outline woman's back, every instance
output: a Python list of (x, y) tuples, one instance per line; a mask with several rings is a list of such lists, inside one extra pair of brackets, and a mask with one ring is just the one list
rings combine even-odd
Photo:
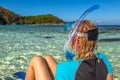
[(95, 55), (95, 58), (86, 60), (80, 60), (70, 61), (59, 63), (56, 68), (56, 71), (55, 80), (106, 80), (107, 74), (111, 74), (112, 72), (112, 67), (109, 61), (104, 54), (99, 53)]

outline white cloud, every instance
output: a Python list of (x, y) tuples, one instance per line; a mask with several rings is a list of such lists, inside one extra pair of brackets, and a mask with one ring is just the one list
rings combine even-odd
[(96, 20), (97, 23), (101, 23), (103, 21), (100, 20)]

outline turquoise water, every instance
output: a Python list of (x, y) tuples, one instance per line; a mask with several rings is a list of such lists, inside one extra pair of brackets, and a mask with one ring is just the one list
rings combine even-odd
[[(28, 66), (30, 59), (31, 58), (36, 55), (40, 55), (44, 56), (47, 54), (49, 54), (53, 56), (57, 61), (58, 62), (65, 61), (65, 57), (63, 53), (63, 50), (64, 44), (67, 38), (67, 34), (69, 33), (64, 32), (63, 29), (64, 26), (31, 26), (26, 25), (22, 26), (0, 26), (0, 78), (7, 77), (12, 77), (12, 74), (18, 71), (23, 71), (25, 72)], [(114, 80), (120, 80), (120, 45), (119, 47), (120, 42), (119, 37), (120, 39), (120, 27), (118, 26), (100, 26), (100, 31), (99, 40), (102, 40), (98, 42), (98, 51), (104, 53), (105, 53), (111, 62), (113, 67)], [(108, 40), (103, 40), (105, 39), (107, 39)]]

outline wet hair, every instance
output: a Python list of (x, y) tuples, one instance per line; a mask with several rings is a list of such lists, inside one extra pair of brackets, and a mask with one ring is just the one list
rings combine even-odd
[[(93, 54), (95, 50), (95, 47), (97, 51), (97, 40), (98, 34), (94, 32), (96, 32), (97, 28), (95, 24), (94, 25), (91, 21), (85, 20), (81, 22), (77, 30), (77, 31), (77, 35), (74, 35), (71, 41), (72, 47), (72, 48), (76, 54), (77, 54), (76, 59), (81, 59), (79, 58), (84, 59), (90, 58), (94, 56)], [(93, 33), (95, 33), (95, 36), (97, 38), (93, 39), (92, 40), (92, 35), (90, 40), (89, 38), (89, 34), (87, 33), (94, 31)], [(80, 35), (78, 35), (79, 34), (80, 32)], [(93, 36), (94, 38), (94, 35)]]

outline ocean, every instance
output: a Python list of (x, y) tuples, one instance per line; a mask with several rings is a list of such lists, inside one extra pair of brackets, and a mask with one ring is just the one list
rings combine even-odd
[[(26, 72), (28, 65), (30, 60), (33, 56), (40, 55), (44, 56), (48, 54), (53, 56), (57, 61), (58, 63), (62, 61), (65, 61), (64, 49), (64, 45), (67, 39), (68, 35), (68, 33), (63, 30), (64, 26), (61, 25), (57, 26), (58, 25), (54, 26), (50, 25), (51, 26), (45, 25), (38, 26), (40, 25), (16, 25), (5, 25), (7, 26), (0, 25), (0, 78), (2, 79), (6, 77), (10, 77), (13, 78), (13, 75), (14, 73), (19, 71)], [(119, 47), (120, 41), (120, 25), (98, 25), (100, 34), (99, 33), (98, 48), (98, 52), (104, 53), (110, 61), (112, 65), (113, 69), (114, 80), (120, 80), (120, 45)]]

